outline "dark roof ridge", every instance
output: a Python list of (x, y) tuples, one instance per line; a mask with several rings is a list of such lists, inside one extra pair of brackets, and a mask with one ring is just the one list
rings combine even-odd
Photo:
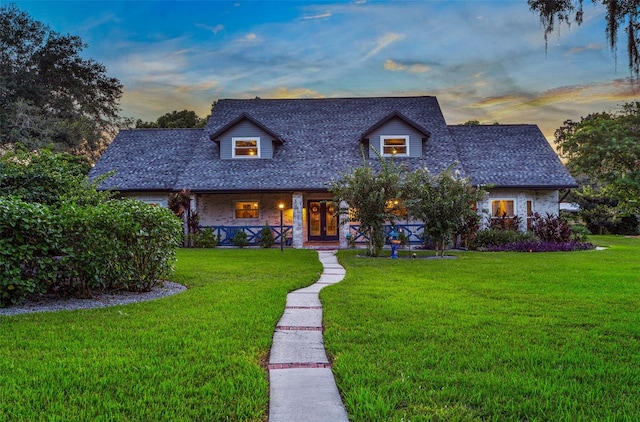
[(246, 112), (242, 112), (241, 114), (219, 129), (215, 132), (209, 135), (210, 139), (214, 141), (218, 137), (243, 120), (247, 120), (253, 124), (266, 132), (270, 135), (274, 137), (274, 139), (280, 142), (280, 143), (284, 143), (283, 138), (278, 134), (256, 119)]
[(463, 128), (466, 127), (470, 128), (477, 127), (514, 127), (531, 126), (535, 126), (537, 127), (538, 125), (531, 123), (519, 123), (503, 124), (497, 123), (499, 124), (476, 124), (472, 125), (462, 124), (453, 124), (455, 125), (448, 124), (447, 127)]
[(120, 129), (119, 132), (132, 131), (168, 131), (175, 130), (196, 131), (204, 131), (205, 127), (200, 127), (196, 128), (128, 128)]
[(360, 137), (361, 140), (365, 139), (367, 135), (368, 135), (372, 132), (388, 122), (392, 119), (397, 117), (414, 128), (415, 129), (428, 137), (431, 137), (431, 132), (411, 119), (406, 116), (402, 113), (396, 110), (395, 110), (390, 113), (381, 119), (362, 133)]
[(432, 95), (427, 95), (415, 96), (409, 95), (407, 96), (366, 96), (356, 97), (358, 96), (350, 97), (323, 97), (301, 98), (264, 98), (260, 97), (254, 98), (221, 98), (216, 101), (307, 101), (330, 100), (347, 100), (370, 99), (407, 99), (430, 98), (437, 98)]

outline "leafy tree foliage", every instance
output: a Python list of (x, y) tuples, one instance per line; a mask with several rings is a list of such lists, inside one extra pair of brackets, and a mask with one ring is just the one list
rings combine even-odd
[(455, 164), (436, 175), (431, 174), (427, 168), (419, 169), (409, 174), (406, 179), (405, 192), (405, 204), (410, 215), (423, 221), (425, 225), (425, 234), (433, 237), (436, 248), (436, 255), (444, 256), (444, 249), (446, 244), (452, 237), (456, 233), (465, 231), (465, 227), (479, 218), (473, 207), (474, 203), (483, 199), (487, 192), (482, 189), (473, 186), (469, 178), (463, 178), (454, 170)]
[(584, 117), (578, 122), (568, 120), (555, 132), (555, 141), (562, 157), (568, 160), (569, 169), (576, 175), (585, 174), (602, 185), (602, 194), (618, 199), (618, 208), (627, 215), (640, 213), (640, 103), (626, 103), (618, 113), (601, 112)]
[(368, 239), (367, 253), (371, 256), (378, 256), (384, 245), (384, 230), (383, 225), (388, 221), (393, 222), (396, 216), (392, 213), (393, 209), (387, 205), (393, 201), (401, 197), (401, 179), (403, 172), (403, 168), (393, 162), (380, 157), (380, 168), (376, 170), (363, 158), (363, 166), (355, 169), (351, 172), (344, 174), (337, 180), (333, 181), (329, 189), (334, 196), (334, 200), (339, 204), (344, 201), (350, 206), (348, 220), (360, 223), (360, 230)]
[(31, 152), (23, 151), (9, 152), (0, 157), (0, 196), (19, 198), (25, 202), (53, 205), (65, 202), (72, 202), (81, 205), (94, 205), (107, 199), (111, 196), (110, 192), (96, 192), (96, 186), (99, 181), (88, 181), (87, 175), (91, 167), (90, 163), (86, 157), (76, 156), (69, 154), (57, 154), (45, 149), (38, 152)]
[(596, 234), (617, 234), (634, 235), (638, 233), (639, 225), (640, 222), (635, 214), (630, 214), (625, 211), (625, 206), (619, 206), (621, 201), (616, 198), (603, 194), (602, 184), (590, 182), (588, 177), (575, 177), (581, 188), (571, 192), (568, 197), (569, 201), (578, 203), (580, 208), (579, 217), (585, 225), (589, 232)]
[(136, 128), (200, 128), (206, 125), (208, 118), (201, 118), (193, 111), (183, 110), (179, 112), (174, 110), (161, 116), (154, 122), (145, 122), (140, 119), (136, 120)]
[[(639, 32), (640, 28), (640, 5), (637, 0), (591, 0), (595, 3), (600, 2), (606, 9), (606, 36), (611, 50), (615, 53), (617, 47), (619, 30), (621, 26), (625, 25), (626, 39), (629, 66), (630, 70), (636, 77), (640, 76), (640, 52), (639, 48), (640, 42)], [(528, 0), (530, 10), (538, 14), (545, 31), (544, 39), (546, 43), (549, 35), (556, 27), (564, 23), (568, 25), (574, 22), (580, 25), (583, 21), (584, 14), (583, 5), (583, 0)]]
[(107, 76), (105, 66), (90, 59), (84, 59), (79, 55), (86, 46), (78, 36), (58, 34), (46, 25), (33, 19), (14, 5), (0, 6), (0, 144), (22, 144), (31, 149), (38, 149), (51, 144), (55, 150), (76, 153), (82, 153), (93, 159), (101, 153), (121, 122), (118, 116), (122, 86), (118, 80)]

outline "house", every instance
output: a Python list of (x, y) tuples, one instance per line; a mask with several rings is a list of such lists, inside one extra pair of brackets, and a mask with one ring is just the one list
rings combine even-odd
[[(362, 151), (368, 151), (366, 159), (376, 162), (374, 150), (411, 168), (426, 167), (435, 173), (456, 162), (458, 171), (477, 185), (490, 186), (490, 195), (477, 209), (487, 211), (488, 218), (520, 216), (522, 231), (533, 212), (559, 214), (560, 191), (577, 186), (538, 128), (531, 125), (447, 126), (435, 96), (413, 97), (333, 98), (325, 99), (226, 99), (217, 101), (205, 129), (141, 129), (121, 131), (91, 171), (91, 178), (116, 170), (115, 174), (102, 183), (101, 188), (115, 188), (124, 195), (166, 206), (169, 194), (188, 188), (192, 195), (192, 209), (198, 212), (203, 226), (213, 227), (223, 243), (229, 244), (237, 230), (243, 229), (254, 241), (266, 221), (273, 228), (278, 242), (285, 236), (297, 248), (318, 244), (346, 245), (349, 238), (357, 239), (357, 225), (341, 224), (337, 218), (328, 188), (330, 181), (362, 164)], [(402, 226), (413, 243), (421, 242), (421, 224), (403, 220)]]

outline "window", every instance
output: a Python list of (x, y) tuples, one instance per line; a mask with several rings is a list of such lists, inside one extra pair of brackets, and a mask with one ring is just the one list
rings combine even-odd
[(534, 212), (533, 211), (533, 203), (530, 199), (526, 201), (527, 207), (527, 230), (531, 230), (532, 229), (533, 217)]
[(387, 211), (398, 217), (407, 217), (407, 210), (403, 203), (402, 204), (399, 200), (395, 199), (396, 200), (387, 201), (385, 205), (386, 211)]
[(258, 137), (251, 138), (247, 137), (238, 137), (232, 138), (233, 146), (233, 150), (232, 154), (233, 158), (260, 158), (260, 138)]
[(381, 150), (383, 156), (409, 156), (409, 136), (381, 136)]
[(492, 217), (514, 217), (514, 200), (491, 200), (491, 208), (492, 212), (491, 213)]
[(517, 230), (519, 225), (518, 219), (515, 213), (515, 201), (513, 200), (500, 199), (500, 200), (491, 200), (491, 219), (490, 228), (506, 230), (505, 229)]
[(258, 201), (237, 201), (234, 206), (235, 210), (234, 215), (236, 219), (258, 219), (260, 210)]

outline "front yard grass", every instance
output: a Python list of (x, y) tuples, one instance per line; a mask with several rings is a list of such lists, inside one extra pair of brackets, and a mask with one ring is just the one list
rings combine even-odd
[(275, 326), (284, 309), (287, 292), (311, 284), (317, 280), (322, 268), (314, 250), (288, 250), (282, 255), (278, 249), (219, 250), (180, 250), (174, 280), (188, 286), (187, 291), (171, 297), (139, 304), (100, 309), (40, 313), (0, 318), (0, 421), (258, 421), (266, 419), (268, 399), (267, 371), (262, 364), (269, 351)]
[(456, 260), (373, 259), (356, 257), (357, 251), (341, 251), (338, 256), (347, 273), (346, 280), (322, 290), (325, 326), (325, 346), (332, 359), (336, 379), (352, 421), (526, 421), (640, 421), (640, 243), (640, 239), (609, 237), (593, 237), (594, 243), (609, 247), (605, 250), (564, 253), (492, 253), (454, 252)]

